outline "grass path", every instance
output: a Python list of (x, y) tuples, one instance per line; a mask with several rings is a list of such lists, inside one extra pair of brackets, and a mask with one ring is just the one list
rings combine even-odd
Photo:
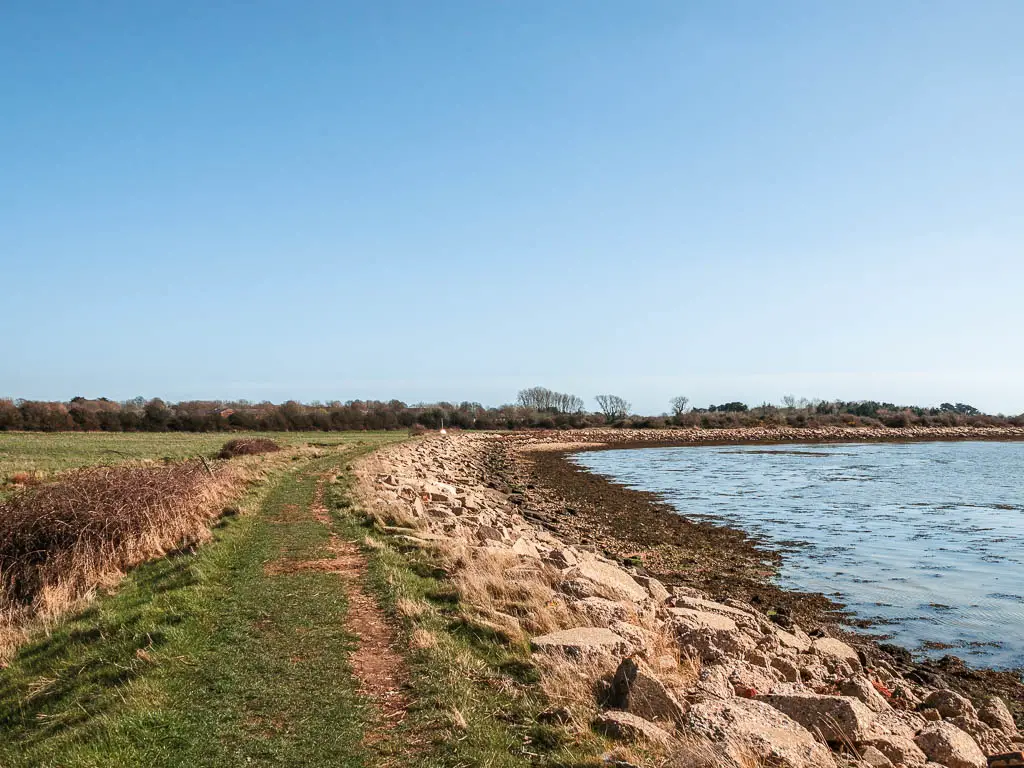
[(347, 621), (353, 585), (340, 570), (343, 556), (350, 564), (358, 549), (341, 554), (331, 519), (318, 504), (317, 489), (324, 475), (341, 469), (359, 448), (306, 462), (287, 471), (269, 487), (256, 514), (226, 520), (217, 533), (217, 541), (195, 553), (164, 559), (138, 569), (119, 591), (23, 650), (9, 668), (0, 673), (0, 766), (359, 766), (380, 765), (364, 735), (378, 717), (362, 694), (348, 657), (359, 647)]
[(604, 742), (537, 720), (548, 704), (540, 693), (528, 644), (503, 637), (462, 603), (436, 554), (380, 527), (367, 517), (352, 487), (351, 461), (397, 436), (361, 434), (316, 459), (300, 453), (241, 501), (243, 513), (221, 519), (211, 543), (134, 569), (115, 591), (22, 648), (9, 667), (0, 670), (0, 768), (333, 766), (339, 768), (594, 768)]

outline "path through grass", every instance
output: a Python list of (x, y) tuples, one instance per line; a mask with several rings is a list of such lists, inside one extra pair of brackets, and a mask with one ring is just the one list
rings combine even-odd
[(370, 765), (361, 739), (369, 714), (346, 659), (356, 640), (344, 629), (347, 604), (345, 582), (332, 572), (273, 567), (283, 561), (306, 561), (329, 556), (330, 530), (309, 511), (319, 475), (342, 467), (369, 443), (289, 468), (270, 488), (255, 514), (226, 519), (217, 532), (217, 541), (196, 553), (163, 559), (136, 570), (117, 592), (24, 649), (0, 678), (0, 766), (246, 766)]
[[(8, 668), (0, 670), (0, 767), (45, 768), (260, 766), (336, 766), (340, 768), (465, 768), (469, 766), (575, 768), (598, 765), (602, 742), (537, 722), (545, 706), (527, 645), (502, 639), (466, 612), (431, 551), (407, 546), (402, 536), (378, 528), (362, 515), (351, 491), (350, 462), (397, 435), (348, 435), (348, 445), (314, 458), (302, 453), (241, 503), (242, 513), (222, 520), (211, 544), (136, 568), (116, 591), (23, 648)], [(380, 649), (393, 642), (391, 667), (380, 671)], [(388, 632), (367, 631), (387, 614)]]

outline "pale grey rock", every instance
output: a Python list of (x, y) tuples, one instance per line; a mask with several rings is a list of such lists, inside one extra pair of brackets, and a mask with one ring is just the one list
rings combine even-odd
[(591, 653), (602, 653), (615, 654), (627, 652), (627, 645), (623, 638), (609, 629), (600, 627), (579, 627), (559, 631), (532, 638), (530, 643), (536, 651), (559, 651), (571, 656), (578, 656)]
[(859, 701), (850, 697), (809, 694), (767, 694), (758, 696), (757, 700), (765, 703), (779, 710), (813, 733), (820, 735), (823, 740), (831, 742), (856, 742), (864, 740), (870, 733), (876, 715)]
[(792, 632), (781, 629), (775, 629), (775, 635), (783, 646), (792, 649), (799, 653), (805, 653), (811, 651), (812, 647), (812, 639), (798, 628), (794, 628)]
[(888, 757), (875, 747), (869, 745), (860, 749), (860, 756), (863, 763), (872, 768), (893, 768), (893, 763)]
[(972, 703), (965, 697), (953, 691), (944, 689), (931, 692), (924, 700), (924, 705), (938, 710), (943, 718), (950, 718), (962, 715), (977, 718), (977, 713)]
[(947, 721), (969, 734), (985, 755), (1006, 753), (1010, 751), (1012, 747), (1010, 739), (1001, 731), (992, 728), (975, 717), (962, 715), (948, 719)]
[(624, 710), (649, 720), (676, 723), (685, 715), (686, 707), (664, 684), (647, 664), (636, 658), (628, 657), (620, 662), (613, 678), (607, 704), (610, 708)]
[(667, 609), (668, 622), (676, 634), (680, 647), (692, 649), (705, 660), (717, 658), (719, 651), (741, 657), (755, 649), (755, 644), (747, 635), (740, 631), (733, 619), (723, 614), (684, 608), (675, 607)]
[(870, 739), (867, 744), (882, 752), (894, 765), (910, 768), (922, 768), (927, 762), (927, 757), (913, 739), (906, 736), (889, 734)]
[(784, 657), (778, 656), (771, 660), (772, 667), (780, 672), (786, 682), (801, 682), (801, 675), (800, 670), (792, 660)]
[(1019, 732), (1014, 720), (1005, 702), (997, 696), (988, 696), (978, 711), (978, 718), (991, 727), (998, 730), (1012, 738), (1018, 736)]
[(671, 745), (672, 737), (668, 732), (650, 721), (628, 712), (622, 711), (607, 711), (598, 715), (594, 721), (593, 726), (596, 730), (610, 737), (631, 743), (642, 742), (648, 742), (665, 747)]
[(951, 768), (987, 768), (987, 761), (985, 756), (972, 738), (965, 732), (948, 722), (943, 721), (929, 725), (915, 738), (915, 742), (930, 760)]
[(635, 602), (642, 602), (648, 599), (648, 592), (620, 567), (591, 557), (580, 561), (568, 574), (569, 578), (580, 577), (597, 585), (606, 594), (596, 595), (607, 597), (611, 599)]
[(635, 581), (647, 590), (648, 594), (654, 602), (658, 605), (664, 604), (670, 597), (670, 593), (663, 583), (653, 577), (641, 576), (633, 576)]
[(735, 758), (741, 750), (752, 752), (766, 764), (783, 768), (835, 768), (836, 764), (829, 750), (814, 739), (808, 731), (779, 711), (756, 700), (733, 698), (728, 700), (704, 701), (692, 705), (684, 721), (686, 729), (723, 746), (725, 751)]
[(841, 695), (853, 697), (865, 704), (868, 708), (877, 713), (889, 710), (891, 706), (882, 694), (878, 692), (867, 678), (860, 676), (853, 676), (842, 681), (839, 686)]
[(612, 631), (619, 635), (626, 641), (628, 648), (628, 653), (642, 655), (649, 658), (655, 653), (655, 638), (644, 628), (625, 621), (614, 621), (608, 626)]
[(857, 653), (851, 646), (837, 639), (826, 637), (813, 639), (813, 649), (816, 654), (823, 658), (828, 666), (836, 666), (844, 663), (854, 670), (861, 670), (861, 665)]
[(585, 616), (593, 626), (610, 626), (613, 622), (626, 620), (636, 615), (635, 604), (609, 600), (605, 598), (596, 596), (581, 599), (571, 603), (571, 607)]
[(511, 549), (513, 553), (524, 556), (536, 559), (540, 559), (540, 553), (533, 542), (523, 537), (518, 537), (513, 543)]

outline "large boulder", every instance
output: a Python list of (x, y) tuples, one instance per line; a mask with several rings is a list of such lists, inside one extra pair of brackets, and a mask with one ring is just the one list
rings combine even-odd
[(849, 697), (808, 694), (768, 694), (758, 696), (757, 699), (779, 710), (813, 733), (819, 734), (825, 742), (855, 742), (864, 740), (868, 735), (875, 717), (874, 713), (858, 700)]
[(928, 708), (934, 708), (945, 718), (964, 716), (976, 718), (977, 713), (972, 703), (965, 697), (951, 690), (942, 689), (931, 692), (924, 700), (924, 706)]
[(636, 608), (634, 603), (608, 600), (604, 597), (586, 597), (571, 603), (571, 607), (583, 615), (593, 626), (611, 626), (614, 622), (627, 620), (636, 616)]
[(915, 739), (915, 742), (930, 760), (950, 768), (987, 768), (986, 757), (972, 738), (965, 732), (948, 722), (943, 721), (931, 724), (922, 730)]
[(618, 654), (627, 651), (627, 645), (623, 638), (609, 629), (601, 627), (577, 627), (577, 628), (562, 630), (532, 638), (531, 643), (535, 651), (548, 652), (561, 652), (573, 658), (595, 653)]
[(826, 637), (813, 639), (813, 651), (823, 659), (828, 666), (834, 667), (844, 663), (849, 665), (855, 671), (860, 670), (861, 666), (858, 654), (851, 646), (837, 639)]
[(860, 749), (860, 756), (862, 762), (871, 768), (892, 768), (894, 764), (887, 756), (875, 747), (869, 745)]
[(860, 676), (853, 676), (842, 681), (839, 686), (840, 692), (845, 696), (849, 696), (858, 699), (874, 712), (883, 712), (891, 709), (890, 705), (883, 695), (875, 688), (867, 678)]
[(653, 671), (641, 660), (632, 657), (628, 657), (621, 662), (614, 675), (607, 703), (610, 708), (624, 710), (649, 720), (676, 723), (685, 715), (686, 709), (676, 696), (658, 679)]
[[(581, 597), (598, 596), (614, 600), (638, 603), (648, 600), (648, 591), (634, 580), (630, 575), (617, 565), (591, 557), (580, 561), (566, 573), (566, 578), (578, 591), (584, 589), (590, 594), (580, 594)], [(587, 582), (592, 585), (591, 589), (586, 589)]]
[(978, 712), (978, 717), (982, 722), (1012, 738), (1020, 735), (1011, 713), (1003, 700), (995, 695), (986, 698)]
[(926, 765), (928, 758), (912, 738), (904, 736), (888, 734), (870, 739), (866, 744), (876, 749), (884, 755), (895, 765), (907, 768), (921, 768)]
[(643, 576), (632, 576), (634, 580), (646, 589), (652, 600), (658, 605), (665, 603), (670, 598), (670, 593), (663, 583), (653, 577)]
[(652, 659), (657, 651), (657, 639), (653, 633), (642, 627), (625, 621), (614, 621), (608, 626), (611, 630), (623, 638), (627, 645), (629, 654), (639, 654)]
[(962, 715), (948, 719), (947, 721), (969, 734), (986, 755), (1005, 753), (1011, 750), (1012, 745), (1008, 736), (1002, 732), (991, 727), (977, 718)]
[(534, 542), (524, 537), (518, 537), (513, 543), (511, 549), (515, 554), (536, 559), (540, 559), (540, 553)]
[(608, 711), (598, 714), (593, 723), (594, 729), (610, 737), (631, 743), (644, 741), (666, 747), (672, 743), (672, 737), (668, 732), (651, 722), (634, 714), (623, 711)]
[(782, 768), (835, 768), (836, 763), (829, 750), (814, 739), (810, 733), (781, 712), (756, 700), (734, 698), (720, 701), (703, 701), (692, 705), (684, 721), (687, 729), (716, 743), (724, 745), (726, 751), (736, 759), (745, 754), (747, 758), (752, 753), (765, 764)]
[(790, 682), (797, 683), (801, 681), (801, 675), (800, 668), (789, 658), (779, 656), (771, 659), (771, 666), (780, 673), (785, 681)]
[(754, 641), (741, 631), (733, 619), (722, 614), (686, 608), (675, 607), (667, 609), (668, 622), (676, 634), (680, 647), (693, 649), (703, 658), (711, 659), (723, 652), (739, 656), (744, 656), (755, 649)]
[(809, 652), (812, 648), (812, 639), (802, 631), (794, 627), (792, 632), (777, 628), (774, 633), (783, 647), (801, 653)]
[(735, 620), (745, 619), (751, 621), (756, 621), (756, 617), (750, 612), (721, 603), (694, 596), (677, 596), (672, 601), (674, 606), (694, 610), (721, 614), (729, 616)]

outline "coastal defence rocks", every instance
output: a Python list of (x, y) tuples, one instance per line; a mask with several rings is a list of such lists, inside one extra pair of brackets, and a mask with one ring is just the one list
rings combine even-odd
[(646, 444), (710, 444), (791, 442), (847, 442), (993, 439), (991, 440), (1024, 440), (1024, 427), (1002, 426), (906, 427), (857, 427), (829, 426), (817, 427), (759, 426), (721, 429), (681, 428), (653, 429), (603, 429), (553, 430), (546, 432), (529, 432), (510, 435), (510, 439), (534, 445), (582, 445), (601, 443), (610, 443), (627, 445)]
[[(784, 628), (754, 606), (731, 600), (722, 603), (690, 587), (668, 586), (631, 565), (606, 558), (591, 548), (560, 539), (542, 524), (555, 510), (525, 508), (522, 496), (495, 479), (490, 466), (497, 447), (533, 448), (552, 438), (481, 434), (457, 434), (412, 441), (380, 449), (356, 468), (362, 496), (371, 514), (398, 534), (404, 545), (437, 549), (449, 565), (445, 568), (463, 601), (484, 620), (528, 640), (543, 674), (582, 679), (577, 699), (568, 704), (577, 718), (612, 738), (645, 744), (662, 757), (700, 765), (690, 755), (697, 749), (707, 765), (739, 767), (758, 764), (792, 768), (874, 766), (984, 768), (986, 756), (1020, 749), (1024, 742), (1005, 703), (995, 697), (974, 703), (952, 691), (927, 687), (880, 663), (877, 667), (842, 638), (810, 635), (791, 621)], [(583, 435), (558, 432), (559, 447)], [(834, 439), (849, 439), (842, 428), (828, 428)], [(959, 428), (933, 430), (950, 440)]]

